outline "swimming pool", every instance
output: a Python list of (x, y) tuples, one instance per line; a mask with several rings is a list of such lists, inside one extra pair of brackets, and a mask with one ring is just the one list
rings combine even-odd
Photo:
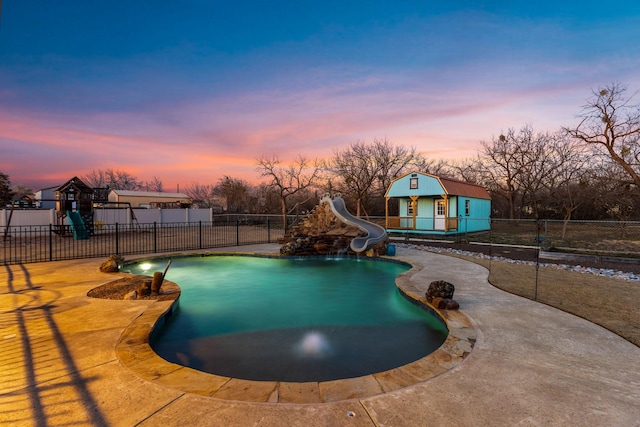
[[(441, 318), (407, 301), (398, 291), (394, 282), (397, 276), (410, 268), (404, 264), (367, 259), (285, 258), (216, 255), (203, 257), (174, 257), (166, 278), (181, 285), (180, 308), (161, 330), (154, 335), (150, 346), (166, 360), (218, 375), (251, 380), (269, 380), (295, 382), (322, 381), (356, 377), (383, 371), (415, 361), (436, 350), (446, 339), (448, 332)], [(129, 265), (122, 270), (137, 273), (161, 270), (166, 258), (153, 265), (149, 262)]]

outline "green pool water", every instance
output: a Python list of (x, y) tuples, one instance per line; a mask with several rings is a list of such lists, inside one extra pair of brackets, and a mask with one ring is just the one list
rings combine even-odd
[[(158, 354), (167, 360), (214, 374), (244, 379), (298, 382), (331, 380), (356, 377), (386, 370), (412, 362), (434, 351), (445, 341), (448, 332), (442, 321), (435, 315), (407, 301), (395, 287), (395, 278), (410, 268), (404, 264), (366, 259), (275, 258), (246, 256), (174, 257), (166, 279), (179, 283), (182, 290), (178, 309), (166, 324), (154, 335), (151, 345)], [(162, 270), (167, 261), (163, 260), (128, 265), (125, 270), (137, 274)]]

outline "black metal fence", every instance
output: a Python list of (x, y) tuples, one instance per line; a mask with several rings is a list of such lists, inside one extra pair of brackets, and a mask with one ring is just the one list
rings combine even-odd
[(421, 249), (445, 253), (473, 261), (489, 269), (489, 281), (501, 289), (560, 309), (587, 319), (616, 333), (640, 347), (640, 311), (637, 306), (640, 299), (640, 221), (572, 221), (550, 220), (508, 220), (492, 219), (491, 230), (475, 233), (462, 233), (447, 236), (419, 235), (396, 236), (396, 240)]
[[(182, 251), (276, 242), (284, 236), (282, 217), (273, 215), (217, 215), (212, 221), (192, 223), (97, 224), (89, 232), (89, 238), (77, 240), (69, 228), (63, 229), (50, 225), (0, 227), (0, 264), (13, 264), (109, 256), (113, 254), (126, 255)], [(423, 240), (439, 240), (458, 242), (484, 243), (490, 245), (519, 245), (551, 251), (590, 253), (604, 255), (640, 257), (640, 222), (600, 221), (516, 220), (492, 219), (491, 230), (473, 233), (465, 232), (447, 235), (404, 232), (401, 236)], [(384, 223), (384, 217), (370, 217), (373, 222)], [(289, 224), (295, 223), (298, 218), (290, 217)]]
[[(442, 249), (464, 257), (470, 256), (490, 270), (490, 282), (508, 291), (551, 305), (586, 318), (619, 334), (640, 346), (640, 313), (637, 309), (640, 293), (640, 222), (601, 221), (503, 220), (492, 219), (490, 231), (447, 235), (404, 233), (393, 240), (419, 244), (429, 250)], [(75, 239), (71, 229), (58, 229), (53, 226), (25, 226), (0, 228), (0, 265), (100, 257), (106, 257), (113, 254), (126, 255), (162, 253), (277, 242), (285, 235), (281, 216), (220, 215), (210, 222), (161, 224), (96, 225), (85, 239)], [(385, 218), (368, 218), (380, 224)]]
[[(540, 247), (545, 250), (570, 252), (593, 253), (603, 253), (640, 255), (640, 221), (591, 221), (573, 220), (569, 221), (540, 219), (522, 219), (518, 220), (492, 219), (490, 230), (475, 232), (456, 232), (445, 235), (441, 234), (416, 233), (409, 230), (396, 235), (412, 238), (460, 242), (484, 243), (494, 245), (506, 245)], [(476, 227), (469, 226), (462, 229), (472, 229)], [(470, 223), (472, 219), (464, 219)]]
[(70, 228), (61, 229), (52, 225), (42, 226), (21, 226), (0, 228), (0, 265), (88, 258), (105, 257), (113, 254), (124, 255), (146, 254), (195, 250), (276, 242), (284, 236), (282, 218), (278, 216), (255, 216), (245, 215), (239, 216), (223, 215), (210, 222), (157, 224), (99, 225), (89, 230), (87, 238), (77, 238)]

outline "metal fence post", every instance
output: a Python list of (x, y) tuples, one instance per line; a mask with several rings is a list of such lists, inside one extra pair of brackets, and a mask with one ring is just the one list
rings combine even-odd
[(53, 228), (52, 224), (49, 224), (49, 261), (53, 261)]
[(489, 222), (489, 271), (491, 274), (492, 270), (492, 256), (493, 236), (493, 230), (495, 223), (490, 217)]
[(157, 222), (154, 221), (153, 224), (153, 253), (157, 253)]
[(267, 243), (271, 243), (271, 234), (270, 219), (271, 218), (267, 217)]
[(540, 232), (541, 226), (546, 223), (541, 223), (540, 219), (536, 219), (536, 257), (535, 276), (534, 299), (534, 301), (537, 301), (538, 287), (539, 268), (539, 264), (541, 245), (541, 241)]
[(548, 248), (550, 247), (548, 231), (548, 220), (544, 220), (544, 239), (546, 243), (546, 246), (543, 247)]
[(115, 254), (118, 255), (119, 253), (119, 229), (117, 221), (115, 224)]
[(236, 222), (236, 246), (239, 246), (240, 244), (240, 236), (239, 229), (240, 225), (240, 221), (237, 217)]
[(464, 218), (465, 224), (465, 239), (467, 242), (469, 241), (468, 236), (468, 226), (469, 218)]
[(201, 249), (202, 249), (202, 221), (199, 221), (198, 236), (199, 237), (198, 242), (198, 248)]

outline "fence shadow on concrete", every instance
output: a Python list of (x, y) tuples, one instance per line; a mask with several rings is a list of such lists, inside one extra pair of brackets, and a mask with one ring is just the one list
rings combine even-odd
[(68, 346), (63, 338), (53, 313), (59, 295), (33, 285), (29, 270), (25, 265), (13, 266), (6, 265), (7, 282), (1, 284), (0, 305), (0, 324), (3, 331), (1, 342), (0, 403), (0, 425), (31, 425), (44, 426), (67, 425), (87, 425), (104, 426), (108, 425), (88, 386), (93, 379), (82, 374), (76, 364)]

